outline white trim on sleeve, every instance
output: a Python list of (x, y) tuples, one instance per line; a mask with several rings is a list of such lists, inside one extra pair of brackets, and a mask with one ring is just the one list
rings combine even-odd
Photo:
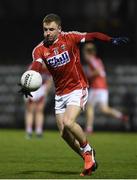
[(36, 59), (38, 60), (34, 60), (41, 63), (42, 65), (43, 61), (41, 58)]
[(82, 38), (80, 42), (83, 43), (85, 42), (85, 38), (86, 37)]

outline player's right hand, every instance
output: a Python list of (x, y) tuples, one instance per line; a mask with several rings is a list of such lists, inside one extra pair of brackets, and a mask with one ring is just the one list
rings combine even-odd
[(28, 96), (33, 97), (29, 90), (22, 86), (21, 83), (18, 83), (18, 87), (19, 85), (21, 89), (17, 92), (23, 95), (25, 95), (26, 98), (30, 97)]

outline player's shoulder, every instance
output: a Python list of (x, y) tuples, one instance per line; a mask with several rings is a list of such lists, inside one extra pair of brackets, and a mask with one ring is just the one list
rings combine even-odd
[(66, 32), (62, 31), (61, 34), (65, 35), (69, 35), (82, 34), (86, 34), (86, 32), (73, 31), (70, 31)]
[(41, 42), (36, 45), (33, 49), (33, 52), (41, 49), (42, 47), (43, 49), (44, 43), (42, 40)]
[(103, 63), (103, 60), (101, 59), (102, 58), (97, 56), (96, 60), (100, 63)]
[(82, 35), (86, 35), (86, 32), (73, 31), (69, 31), (67, 32), (62, 31), (61, 34), (63, 36), (71, 36)]

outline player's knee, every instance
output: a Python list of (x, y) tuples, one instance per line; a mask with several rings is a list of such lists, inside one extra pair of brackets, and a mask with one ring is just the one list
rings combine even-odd
[(73, 127), (74, 123), (71, 119), (64, 119), (63, 123), (64, 121), (64, 127), (68, 129), (71, 129)]
[(36, 108), (36, 112), (39, 113), (43, 113), (43, 109), (44, 110), (42, 106), (37, 106)]
[(43, 114), (43, 110), (41, 109), (37, 109), (36, 112), (38, 114)]
[(29, 107), (26, 109), (27, 114), (28, 113), (33, 113), (33, 108)]
[(100, 109), (102, 113), (108, 113), (108, 107), (106, 106), (101, 106)]

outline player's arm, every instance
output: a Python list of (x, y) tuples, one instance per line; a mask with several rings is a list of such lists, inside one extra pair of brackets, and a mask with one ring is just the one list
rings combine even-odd
[(104, 41), (108, 41), (108, 42), (112, 40), (112, 37), (109, 36), (105, 34), (98, 32), (94, 32), (92, 33), (86, 33), (85, 37), (85, 41), (90, 41), (96, 39), (98, 39)]
[(100, 76), (105, 76), (106, 72), (105, 74), (105, 70), (103, 64), (101, 60), (99, 62), (97, 59), (93, 59), (95, 60), (89, 61), (89, 66), (92, 67), (91, 72), (91, 77)]
[(105, 71), (101, 70), (103, 69), (99, 67), (97, 63), (93, 63), (95, 64), (92, 64), (92, 68), (93, 67), (90, 73), (91, 73), (91, 77), (102, 76), (102, 73)]
[[(29, 69), (32, 70), (36, 71), (40, 73), (42, 68), (42, 64), (43, 62), (41, 54), (38, 48), (35, 48), (32, 53), (33, 62), (31, 64)], [(21, 83), (17, 84), (21, 87), (19, 91), (18, 92), (23, 95), (25, 95), (26, 99), (29, 95), (30, 96), (32, 97), (32, 96), (29, 90), (22, 86)]]
[(104, 41), (110, 42), (115, 45), (119, 45), (127, 43), (129, 40), (127, 37), (111, 37), (103, 33), (98, 32), (94, 32), (92, 33), (87, 33), (85, 36), (85, 41), (90, 41), (91, 40), (98, 39)]
[(70, 31), (69, 36), (70, 34), (73, 39), (75, 43), (82, 43), (87, 41), (91, 41), (97, 39), (103, 41), (110, 42), (115, 45), (119, 45), (127, 43), (130, 40), (126, 37), (112, 37), (107, 35), (103, 33), (97, 32), (85, 33), (75, 32), (71, 32)]
[(32, 57), (33, 61), (31, 65), (31, 70), (32, 70), (36, 71), (40, 73), (42, 69), (42, 67), (43, 61), (41, 52), (39, 48), (37, 47), (36, 49), (35, 47), (32, 53)]
[(100, 71), (97, 69), (95, 69), (91, 71), (91, 77), (95, 77), (99, 75), (100, 75)]

